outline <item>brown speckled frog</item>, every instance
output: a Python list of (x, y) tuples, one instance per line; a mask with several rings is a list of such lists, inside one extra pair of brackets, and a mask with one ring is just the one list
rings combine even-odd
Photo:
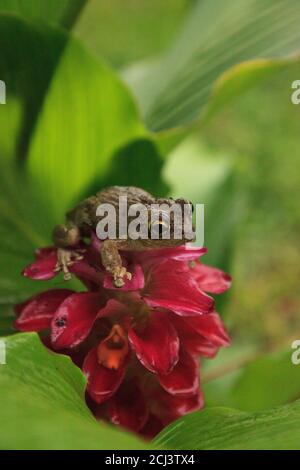
[[(120, 196), (126, 196), (127, 200), (127, 206), (135, 204), (143, 204), (149, 212), (151, 211), (151, 204), (166, 204), (170, 207), (175, 203), (182, 205), (187, 203), (190, 207), (192, 213), (192, 204), (185, 199), (157, 198), (144, 190), (136, 187), (132, 187), (112, 186), (99, 191), (95, 196), (91, 196), (80, 203), (73, 209), (66, 214), (66, 223), (56, 226), (53, 231), (53, 240), (55, 245), (58, 249), (57, 255), (58, 259), (56, 270), (63, 270), (65, 280), (70, 279), (71, 275), (68, 268), (76, 261), (82, 258), (82, 251), (80, 248), (80, 241), (85, 237), (89, 237), (92, 231), (96, 232), (97, 223), (102, 219), (96, 213), (100, 204), (111, 204), (116, 210), (116, 214), (118, 219), (118, 213)], [(158, 231), (158, 239), (153, 239), (149, 237), (146, 239), (122, 239), (118, 238), (118, 234), (113, 238), (107, 238), (101, 245), (100, 251), (102, 263), (106, 270), (113, 275), (115, 287), (121, 287), (124, 285), (124, 277), (131, 278), (131, 273), (127, 272), (125, 267), (122, 266), (122, 260), (118, 250), (142, 250), (150, 248), (154, 248), (169, 247), (183, 244), (187, 241), (191, 241), (191, 238), (186, 239), (183, 229), (181, 238), (174, 238), (174, 218), (171, 213), (168, 219), (159, 216), (149, 229)], [(162, 239), (162, 233), (167, 224), (170, 231), (170, 239)], [(130, 221), (130, 217), (128, 217), (128, 224)], [(150, 214), (148, 219), (151, 220)]]

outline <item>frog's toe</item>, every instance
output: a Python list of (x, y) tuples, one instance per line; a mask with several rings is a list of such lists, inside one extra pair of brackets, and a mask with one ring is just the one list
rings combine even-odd
[(65, 281), (67, 281), (71, 280), (72, 276), (69, 270), (68, 271), (64, 271), (63, 273), (63, 277)]
[(115, 268), (113, 273), (114, 281), (114, 285), (117, 287), (123, 287), (125, 283), (124, 280), (125, 276), (128, 280), (131, 280), (132, 278), (132, 274), (126, 270), (126, 268), (122, 266), (123, 267), (118, 267), (116, 270)]
[(72, 276), (69, 270), (69, 267), (73, 265), (76, 262), (84, 258), (80, 251), (80, 253), (72, 250), (68, 250), (59, 248), (57, 251), (57, 262), (54, 271), (58, 272), (62, 271), (63, 273), (64, 280), (70, 280)]
[(79, 251), (77, 252), (72, 252), (71, 254), (71, 258), (73, 258), (69, 261), (72, 263), (76, 262), (74, 261), (79, 261), (83, 259), (84, 257), (84, 255), (80, 253), (83, 253), (86, 251), (84, 250), (80, 250), (80, 252)]
[(125, 284), (123, 279), (121, 278), (116, 278), (114, 281), (114, 283), (115, 287), (120, 288), (124, 286), (124, 284)]

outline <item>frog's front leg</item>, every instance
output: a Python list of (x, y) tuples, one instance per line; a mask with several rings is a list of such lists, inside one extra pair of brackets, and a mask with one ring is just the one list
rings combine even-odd
[(63, 272), (63, 276), (65, 280), (69, 280), (71, 278), (71, 274), (68, 268), (73, 265), (77, 261), (83, 258), (82, 254), (83, 250), (79, 249), (74, 249), (78, 244), (80, 240), (80, 231), (78, 227), (74, 224), (70, 222), (64, 223), (66, 224), (59, 225), (54, 228), (52, 236), (54, 243), (57, 248), (57, 261), (55, 269), (56, 272), (61, 271)]
[(114, 285), (117, 287), (122, 287), (124, 284), (124, 279), (125, 275), (130, 281), (133, 275), (129, 272), (127, 272), (126, 268), (122, 264), (122, 260), (118, 250), (122, 248), (126, 248), (124, 245), (124, 241), (115, 240), (111, 240), (107, 239), (103, 243), (100, 250), (101, 254), (102, 263), (106, 270), (107, 271), (112, 274), (114, 281)]

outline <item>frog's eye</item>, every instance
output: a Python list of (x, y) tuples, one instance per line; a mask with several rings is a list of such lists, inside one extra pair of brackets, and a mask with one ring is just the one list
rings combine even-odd
[(150, 236), (152, 235), (156, 238), (161, 238), (163, 234), (167, 233), (168, 232), (170, 227), (170, 223), (169, 216), (165, 214), (160, 214), (159, 219), (152, 222), (149, 226)]
[(150, 228), (151, 234), (155, 234), (154, 235), (159, 237), (160, 238), (163, 234), (167, 232), (169, 228), (169, 225), (162, 221), (158, 221), (151, 224)]

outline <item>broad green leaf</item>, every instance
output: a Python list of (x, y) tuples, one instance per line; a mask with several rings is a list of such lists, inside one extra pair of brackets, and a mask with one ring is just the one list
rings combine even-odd
[(134, 139), (146, 135), (139, 119), (135, 105), (127, 89), (108, 67), (92, 56), (75, 40), (70, 39), (65, 48), (50, 85), (30, 144), (28, 160), (28, 175), (50, 216), (55, 215), (58, 220), (63, 218), (65, 212), (91, 182), (109, 170), (110, 159), (117, 149)]
[(103, 57), (111, 64), (118, 67), (125, 66), (130, 63), (158, 53), (170, 43), (178, 28), (190, 3), (190, 0), (137, 0), (133, 1), (115, 0), (89, 0), (73, 31), (88, 48), (101, 57)]
[(40, 283), (24, 278), (21, 274), (22, 269), (28, 264), (33, 261), (34, 250), (40, 246), (45, 246), (49, 243), (49, 239), (45, 235), (44, 229), (47, 224), (45, 220), (46, 216), (45, 212), (41, 211), (38, 205), (38, 199), (34, 198), (30, 187), (24, 183), (24, 178), (20, 178), (18, 173), (10, 168), (2, 172), (0, 178), (1, 183), (0, 208), (0, 236), (1, 240), (0, 253), (0, 318), (2, 318), (2, 309), (1, 304), (11, 304), (19, 302), (23, 300), (34, 292), (47, 288), (44, 282)]
[[(204, 390), (208, 406), (219, 405), (231, 407), (246, 411), (258, 411), (270, 408), (277, 405), (285, 404), (292, 401), (299, 396), (300, 386), (300, 375), (299, 366), (293, 364), (291, 360), (293, 349), (264, 355), (262, 351), (261, 357), (251, 361), (246, 365), (242, 367), (237, 367), (230, 372), (215, 379), (210, 381), (204, 385)], [(213, 373), (213, 367), (210, 372)]]
[(138, 449), (145, 448), (144, 443), (137, 438), (127, 433), (95, 420), (85, 404), (84, 397), (85, 379), (79, 368), (74, 365), (69, 357), (50, 352), (43, 346), (36, 334), (18, 334), (4, 339), (6, 346), (6, 365), (0, 365), (0, 379), (1, 399), (0, 418), (2, 430), (0, 438), (0, 449), (7, 449)]
[[(19, 161), (23, 161), (26, 155), (31, 133), (35, 126), (37, 117), (41, 107), (44, 97), (58, 61), (68, 39), (68, 34), (30, 22), (30, 20), (45, 14), (49, 21), (57, 19), (64, 13), (64, 18), (75, 19), (85, 1), (53, 0), (46, 2), (39, 0), (20, 0), (10, 1), (0, 0), (0, 48), (1, 52), (0, 67), (0, 79), (6, 83), (6, 105), (0, 107), (0, 123), (2, 131), (2, 137), (0, 145), (0, 152), (1, 158), (10, 159), (16, 157)], [(22, 21), (19, 15), (24, 16), (29, 20)], [(13, 12), (20, 15), (6, 14)]]
[(206, 111), (203, 116), (203, 120), (206, 120), (210, 117), (215, 114), (234, 99), (238, 98), (241, 94), (250, 88), (263, 84), (266, 80), (269, 84), (275, 75), (275, 78), (279, 72), (287, 70), (295, 65), (299, 62), (299, 56), (286, 59), (259, 59), (243, 62), (232, 67), (221, 75), (216, 81), (207, 105)]
[(18, 169), (9, 168), (2, 172), (0, 179), (1, 183), (0, 208), (0, 236), (1, 240), (0, 253), (0, 323), (2, 316), (2, 304), (13, 304), (24, 300), (34, 293), (53, 287), (63, 287), (64, 283), (60, 275), (51, 281), (35, 281), (22, 277), (21, 272), (25, 266), (33, 261), (36, 247), (46, 246), (51, 243), (51, 228), (55, 222), (47, 212), (47, 208), (41, 206), (41, 199), (35, 193), (22, 174)]
[(254, 413), (247, 413), (228, 408), (217, 407), (190, 414), (176, 421), (163, 430), (153, 442), (157, 445), (171, 449), (184, 450), (230, 450), (275, 450), (300, 449), (300, 431), (299, 427), (300, 411), (300, 400), (295, 403), (265, 411)]
[[(107, 170), (109, 158), (119, 148), (133, 139), (145, 134), (134, 103), (128, 91), (111, 70), (88, 53), (78, 42), (59, 30), (45, 26), (38, 27), (15, 17), (0, 16), (0, 38), (3, 51), (0, 63), (0, 76), (7, 84), (7, 104), (2, 106), (0, 121), (9, 136), (3, 150), (2, 162), (13, 159), (15, 153), (20, 161), (24, 160), (28, 148), (29, 156), (29, 173), (32, 179), (29, 183), (35, 190), (41, 201), (41, 207), (47, 207), (48, 220), (55, 215), (61, 217), (66, 209), (91, 181)], [(17, 145), (11, 145), (17, 139)]]
[[(221, 74), (231, 67), (241, 62), (256, 59), (285, 57), (300, 50), (300, 32), (299, 28), (300, 10), (297, 0), (235, 0), (228, 2), (221, 0), (197, 0), (177, 40), (157, 65), (137, 82), (135, 79), (134, 91), (139, 100), (148, 127), (156, 131), (167, 129), (189, 124), (197, 119), (206, 106), (215, 82)], [(248, 79), (245, 85), (249, 86), (256, 80), (261, 80), (266, 74), (259, 63), (259, 74), (254, 67), (254, 78)], [(271, 72), (266, 62), (267, 74)], [(241, 93), (240, 84), (236, 92)]]
[[(273, 79), (277, 81), (281, 72), (289, 71), (299, 63), (299, 55), (283, 59), (259, 59), (243, 62), (231, 67), (223, 73), (220, 76), (215, 82), (207, 101), (201, 112), (198, 120), (193, 122), (188, 126), (183, 126), (161, 131), (156, 134), (156, 141), (161, 154), (165, 157), (169, 156), (179, 143), (192, 133), (196, 131), (200, 128), (205, 131), (210, 119), (222, 111), (230, 103), (238, 100), (243, 93), (252, 88), (256, 88), (268, 85), (268, 83), (271, 88)], [(134, 90), (133, 84), (126, 73), (124, 77), (131, 85)]]
[[(145, 133), (130, 95), (126, 89), (110, 70), (84, 50), (75, 40), (71, 40), (67, 34), (48, 26), (38, 26), (13, 16), (0, 15), (0, 41), (1, 47), (0, 76), (7, 84), (7, 103), (0, 106), (0, 122), (4, 137), (0, 143), (0, 226), (1, 240), (0, 259), (2, 268), (0, 275), (0, 304), (14, 303), (22, 300), (32, 293), (47, 288), (48, 284), (31, 281), (21, 277), (20, 272), (33, 258), (34, 248), (51, 243), (51, 232), (54, 225), (62, 221), (66, 210), (96, 181), (104, 181), (105, 172), (109, 173), (109, 159), (123, 146)], [(139, 153), (137, 166), (149, 169), (149, 175), (157, 172), (155, 184), (160, 185), (160, 167), (159, 156), (153, 144), (149, 143), (145, 156)], [(28, 144), (30, 152), (29, 170), (24, 169)], [(138, 180), (134, 165), (131, 165), (134, 182)], [(120, 177), (115, 168), (114, 173), (117, 182)], [(54, 281), (55, 285), (62, 284), (59, 278)], [(39, 118), (35, 124), (37, 114)], [(121, 174), (124, 168), (120, 167)]]
[(0, 0), (0, 13), (13, 13), (29, 19), (42, 20), (46, 22), (57, 23), (65, 27), (71, 27), (87, 1), (88, 0), (46, 0), (48, 1), (40, 0)]
[[(23, 277), (21, 273), (25, 266), (34, 261), (34, 252), (36, 248), (51, 244), (51, 226), (56, 221), (51, 220), (46, 208), (40, 205), (40, 198), (34, 195), (31, 187), (17, 170), (13, 171), (7, 171), (5, 184), (1, 182), (0, 209), (0, 236), (1, 242), (0, 249), (0, 326), (3, 318), (3, 307), (11, 305), (25, 300), (34, 293), (54, 287), (66, 287), (61, 275), (50, 281), (36, 281)], [(76, 290), (83, 287), (72, 280), (67, 286)]]
[(101, 188), (117, 184), (127, 186), (135, 186), (140, 187), (148, 191), (152, 194), (159, 196), (165, 195), (168, 189), (166, 184), (162, 180), (163, 161), (158, 151), (154, 141), (144, 138), (132, 142), (118, 150), (113, 156), (111, 160), (108, 172), (101, 177), (95, 180), (91, 186), (87, 188), (82, 197), (85, 197), (95, 193)]
[(36, 119), (52, 76), (68, 38), (67, 34), (49, 27), (39, 26), (21, 19), (16, 16), (0, 14), (0, 48), (1, 52), (0, 67), (0, 77), (6, 84), (6, 104), (0, 106), (0, 115), (1, 133), (4, 137), (0, 144), (1, 168), (4, 162), (16, 158), (21, 162), (25, 158), (31, 132), (35, 125)]

